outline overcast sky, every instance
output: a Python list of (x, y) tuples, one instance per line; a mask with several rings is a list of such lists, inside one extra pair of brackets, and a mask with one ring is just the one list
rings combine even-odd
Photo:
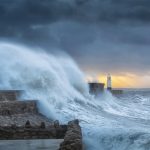
[(148, 74), (150, 70), (150, 0), (0, 0), (0, 36), (1, 40), (6, 40), (18, 42), (27, 45), (38, 46), (44, 48), (48, 51), (54, 51), (55, 47), (67, 52), (72, 56), (85, 73), (89, 74), (108, 73), (106, 72), (115, 73), (129, 72), (140, 75)]

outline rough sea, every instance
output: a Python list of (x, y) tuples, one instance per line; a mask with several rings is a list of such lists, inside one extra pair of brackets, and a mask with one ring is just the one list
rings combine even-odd
[(96, 98), (89, 94), (88, 84), (85, 81), (85, 77), (76, 64), (68, 55), (62, 53), (58, 55), (50, 54), (41, 49), (31, 48), (15, 44), (3, 42), (4, 43), (0, 43), (0, 69), (1, 67), (0, 76), (0, 89), (6, 89), (8, 90), (13, 89), (24, 90), (25, 92), (23, 99), (32, 99), (38, 100), (38, 106), (41, 113), (52, 119), (59, 120), (62, 124), (73, 119), (79, 119), (83, 134), (83, 140), (86, 150), (150, 150), (150, 89), (124, 89), (124, 93), (121, 95), (113, 95), (107, 91), (101, 94)]
[(95, 106), (91, 106), (87, 109), (92, 111), (92, 113), (88, 115), (90, 116), (88, 122), (84, 122), (83, 125), (85, 127), (84, 132), (84, 140), (87, 145), (87, 149), (92, 150), (150, 150), (150, 89), (124, 89), (123, 94), (119, 95), (113, 95), (109, 92), (105, 92), (98, 97), (94, 102)]

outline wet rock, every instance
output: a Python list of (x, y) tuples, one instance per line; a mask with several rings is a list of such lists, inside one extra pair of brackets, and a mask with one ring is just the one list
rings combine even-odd
[(75, 121), (70, 121), (68, 124), (68, 128), (66, 134), (64, 138), (64, 141), (61, 143), (60, 148), (59, 150), (81, 150), (83, 149), (82, 136), (81, 127), (79, 125), (79, 120), (73, 120)]

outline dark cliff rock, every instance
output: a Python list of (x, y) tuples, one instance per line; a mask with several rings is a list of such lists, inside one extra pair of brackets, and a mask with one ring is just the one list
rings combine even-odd
[(59, 150), (83, 150), (82, 136), (81, 127), (79, 125), (79, 121), (77, 120), (73, 120), (75, 121), (70, 121), (68, 124), (68, 128), (66, 134), (64, 138), (64, 141), (61, 143), (60, 148)]

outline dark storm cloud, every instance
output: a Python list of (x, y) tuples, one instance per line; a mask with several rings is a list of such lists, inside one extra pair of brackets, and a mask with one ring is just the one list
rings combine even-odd
[(87, 21), (119, 21), (124, 19), (129, 20), (129, 19), (143, 21), (150, 21), (150, 11), (149, 7), (150, 5), (150, 1), (148, 0), (125, 0), (71, 0), (19, 0), (1, 0), (0, 3), (0, 14), (2, 18), (3, 19), (7, 22), (8, 22), (12, 24), (17, 24), (19, 23), (23, 25), (24, 23), (26, 24), (43, 24), (58, 20), (63, 18), (68, 19), (73, 19)]
[(88, 72), (92, 71), (99, 72), (119, 71), (125, 71), (142, 72), (149, 71), (150, 65), (150, 37), (149, 39), (150, 31), (150, 0), (0, 0), (0, 37), (7, 40), (20, 42), (26, 44), (43, 47), (52, 52), (52, 47), (56, 47), (66, 51), (76, 59), (78, 63), (84, 70)]

